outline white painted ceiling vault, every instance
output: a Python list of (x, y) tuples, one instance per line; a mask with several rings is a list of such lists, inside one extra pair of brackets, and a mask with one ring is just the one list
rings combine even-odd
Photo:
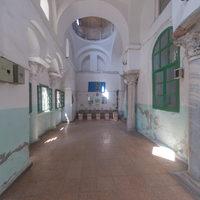
[[(43, 47), (48, 46), (42, 41), (46, 35), (41, 33), (43, 32), (34, 20), (32, 23), (29, 32), (30, 40), (29, 38), (30, 44), (32, 41), (31, 50), (33, 55), (31, 59), (39, 61), (47, 65), (51, 72), (61, 73), (63, 70), (63, 65), (66, 53), (66, 39), (69, 39), (69, 49), (70, 49), (68, 62), (70, 62), (74, 67), (75, 71), (86, 71), (99, 72), (110, 71), (108, 72), (122, 71), (123, 64), (122, 63), (124, 55), (130, 47), (135, 51), (139, 50), (141, 43), (141, 29), (144, 29), (149, 26), (144, 27), (142, 21), (149, 21), (150, 26), (154, 17), (155, 0), (32, 0), (37, 7), (41, 10), (41, 14), (42, 16), (41, 1), (47, 2), (49, 9), (47, 18), (43, 17), (43, 21), (49, 24), (49, 29), (52, 29), (52, 34), (57, 42), (57, 44), (61, 51), (54, 52), (53, 54)], [(106, 19), (114, 25), (115, 29), (114, 33), (107, 39), (100, 41), (85, 41), (74, 33), (72, 27), (72, 23), (78, 19), (84, 18), (85, 17), (97, 17)], [(37, 58), (39, 54), (43, 58), (42, 61)], [(92, 63), (96, 62), (95, 67)]]

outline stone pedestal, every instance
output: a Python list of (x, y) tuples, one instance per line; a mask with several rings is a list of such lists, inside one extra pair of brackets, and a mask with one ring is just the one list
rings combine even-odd
[(93, 114), (89, 113), (87, 115), (87, 120), (90, 121), (92, 120), (92, 115)]
[(118, 118), (118, 113), (117, 112), (113, 112), (113, 119), (114, 121), (118, 121), (119, 117)]
[(128, 108), (127, 125), (127, 131), (134, 131), (135, 129), (135, 108), (136, 90), (136, 86), (138, 79), (139, 75), (139, 71), (137, 70), (130, 70), (126, 72), (125, 72), (123, 76), (124, 78), (125, 83), (128, 85)]
[(78, 113), (78, 120), (81, 121), (83, 120), (83, 114), (82, 113)]
[(100, 120), (101, 118), (101, 114), (100, 113), (96, 113), (96, 120)]

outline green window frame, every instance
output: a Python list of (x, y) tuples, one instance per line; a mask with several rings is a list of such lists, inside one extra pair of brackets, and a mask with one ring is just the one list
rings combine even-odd
[(175, 79), (174, 78), (174, 70), (180, 67), (180, 48), (175, 46), (173, 42), (173, 31), (172, 27), (168, 27), (170, 28), (165, 29), (160, 35), (157, 40), (154, 47), (152, 57), (152, 67), (153, 89), (153, 108), (156, 109), (167, 111), (175, 112), (179, 112), (180, 110), (180, 103), (179, 84), (179, 80)]
[(160, 15), (167, 6), (171, 0), (159, 0), (159, 13)]
[(31, 115), (32, 111), (32, 84), (33, 83), (29, 82), (29, 112)]
[(56, 89), (55, 92), (55, 108), (57, 109), (64, 108), (65, 104), (65, 93), (63, 91)]
[(53, 107), (52, 98), (52, 89), (45, 85), (40, 84), (40, 85), (37, 86), (37, 91), (38, 107), (38, 113), (40, 113), (52, 111)]

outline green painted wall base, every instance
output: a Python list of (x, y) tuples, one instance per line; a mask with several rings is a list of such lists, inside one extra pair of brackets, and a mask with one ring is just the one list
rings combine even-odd
[(153, 141), (156, 141), (167, 146), (175, 151), (177, 155), (186, 161), (188, 157), (188, 109), (185, 107), (181, 107), (179, 113), (169, 112), (158, 110), (153, 109), (152, 106), (148, 105), (141, 104), (137, 104), (136, 107), (136, 125), (137, 131), (147, 137)]
[(15, 109), (0, 110), (0, 192), (4, 191), (9, 184), (26, 168), (29, 163), (29, 148), (28, 150), (29, 142), (29, 129), (28, 108), (17, 108)]
[(30, 160), (27, 164), (16, 173), (11, 177), (10, 178), (10, 179), (3, 184), (0, 188), (0, 195), (4, 193), (16, 180), (20, 175), (21, 175), (28, 169), (32, 166), (32, 162)]

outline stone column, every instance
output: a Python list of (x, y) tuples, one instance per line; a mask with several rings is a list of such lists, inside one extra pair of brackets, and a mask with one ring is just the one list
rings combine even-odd
[(188, 172), (182, 172), (177, 174), (182, 180), (184, 182), (194, 191), (200, 195), (200, 27), (195, 26), (192, 30), (177, 40), (179, 44), (185, 48), (187, 56), (189, 63), (189, 104), (189, 139), (188, 143), (189, 143), (188, 166)]
[(37, 142), (39, 138), (38, 127), (38, 112), (37, 87), (39, 83), (38, 80), (38, 74), (42, 73), (44, 69), (44, 67), (38, 63), (30, 61), (29, 64), (29, 70), (30, 68), (29, 76), (29, 80), (31, 84), (32, 82), (32, 112), (30, 115), (30, 143), (32, 143)]
[(125, 72), (123, 76), (125, 82), (128, 86), (128, 108), (127, 125), (127, 131), (131, 131), (135, 130), (135, 108), (136, 90), (136, 86), (139, 75), (139, 71), (137, 70), (130, 70), (126, 72)]
[(30, 142), (33, 143), (37, 141), (38, 141), (38, 123), (37, 116), (38, 112), (37, 105), (37, 90), (38, 78), (37, 76), (39, 68), (38, 69), (38, 64), (33, 62), (29, 62), (30, 73), (29, 74), (29, 80), (32, 85), (32, 113), (30, 115)]
[[(53, 108), (51, 112), (50, 111), (51, 119), (51, 128), (54, 128), (52, 129), (56, 128), (56, 112), (57, 112), (55, 108), (55, 90), (56, 88), (57, 90), (56, 85), (59, 81), (59, 79), (62, 77), (58, 74), (53, 72), (49, 72), (49, 79), (50, 87), (52, 90), (52, 100)], [(64, 111), (61, 111), (61, 117), (63, 112)]]

